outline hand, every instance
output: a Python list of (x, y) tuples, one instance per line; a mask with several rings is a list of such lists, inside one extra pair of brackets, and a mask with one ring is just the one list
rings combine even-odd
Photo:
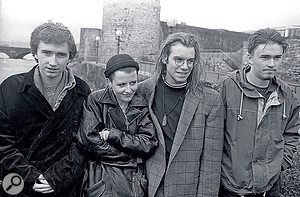
[(109, 130), (105, 128), (104, 130), (103, 128), (103, 130), (99, 132), (100, 138), (105, 141), (107, 141), (109, 133)]
[(41, 173), (37, 180), (35, 184), (33, 186), (33, 190), (37, 192), (44, 193), (44, 194), (54, 192), (54, 191), (46, 180), (42, 174)]

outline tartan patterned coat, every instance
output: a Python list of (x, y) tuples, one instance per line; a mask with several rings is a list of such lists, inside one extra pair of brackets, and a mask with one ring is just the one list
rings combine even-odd
[[(219, 93), (206, 85), (200, 84), (197, 95), (191, 91), (187, 91), (179, 120), (168, 163), (166, 161), (166, 155), (164, 138), (162, 129), (151, 107), (154, 99), (156, 83), (154, 79), (149, 79), (140, 83), (138, 89), (149, 103), (151, 117), (156, 128), (159, 141), (159, 145), (152, 157), (146, 161), (146, 165), (147, 177), (149, 182), (148, 189), (148, 193), (149, 197), (158, 196), (164, 196), (168, 197), (175, 196), (189, 196), (214, 197), (218, 196), (221, 170), (221, 161), (223, 146), (224, 107)], [(164, 177), (164, 194), (158, 192), (160, 183)]]

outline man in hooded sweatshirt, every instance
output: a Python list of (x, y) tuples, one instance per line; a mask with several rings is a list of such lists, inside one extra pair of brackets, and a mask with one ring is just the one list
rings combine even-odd
[(221, 184), (219, 197), (249, 196), (280, 196), (279, 187), (279, 176), (281, 170), (290, 167), (293, 155), (299, 140), (299, 133), (298, 131), (300, 126), (299, 111), (300, 104), (296, 96), (287, 84), (275, 76), (277, 70), (281, 65), (283, 56), (289, 46), (286, 40), (276, 30), (267, 28), (259, 30), (250, 36), (248, 48), (249, 58), (249, 65), (228, 75), (219, 83), (226, 111), (225, 126), (225, 138), (222, 165)]

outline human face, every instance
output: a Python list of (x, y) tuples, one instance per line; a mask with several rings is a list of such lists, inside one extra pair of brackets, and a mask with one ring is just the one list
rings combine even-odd
[(120, 106), (126, 106), (128, 103), (133, 97), (137, 89), (137, 74), (136, 70), (133, 71), (129, 73), (125, 72), (126, 71), (116, 70), (112, 75), (112, 81), (108, 80), (108, 82), (112, 89), (115, 95)]
[(40, 42), (38, 46), (37, 51), (36, 58), (38, 59), (40, 72), (43, 78), (47, 80), (61, 79), (60, 78), (67, 65), (69, 61), (69, 52), (70, 52), (68, 43), (66, 42), (61, 44), (47, 43)]
[[(165, 79), (168, 83), (176, 85), (177, 84), (181, 84), (187, 82), (187, 80), (193, 68), (193, 64), (188, 63), (194, 61), (195, 55), (195, 51), (194, 47), (187, 47), (178, 42), (174, 45), (170, 47), (170, 53), (168, 57), (168, 61), (164, 62), (162, 62), (166, 64), (166, 74)], [(177, 65), (176, 62), (177, 59), (184, 60), (184, 63), (180, 66)]]
[(256, 47), (253, 52), (253, 54), (250, 54), (249, 58), (251, 65), (251, 69), (249, 73), (249, 75), (253, 81), (253, 82), (257, 84), (255, 85), (264, 84), (264, 81), (268, 81), (274, 77), (278, 68), (279, 68), (282, 62), (283, 48), (282, 46), (276, 43), (270, 43), (266, 44), (261, 44)]

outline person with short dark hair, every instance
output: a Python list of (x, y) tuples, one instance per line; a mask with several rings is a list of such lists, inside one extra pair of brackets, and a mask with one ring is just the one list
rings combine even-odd
[[(29, 72), (15, 75), (9, 77), (0, 84), (0, 179), (10, 173), (16, 173), (24, 179), (24, 190), (17, 196), (53, 196), (57, 197), (78, 196), (81, 183), (81, 177), (84, 167), (84, 156), (79, 153), (74, 140), (78, 129), (82, 111), (82, 105), (87, 96), (90, 92), (90, 89), (86, 82), (74, 75), (68, 64), (75, 57), (76, 51), (76, 46), (72, 35), (68, 28), (59, 23), (54, 23), (50, 21), (40, 25), (34, 29), (31, 35), (30, 44), (32, 53), (38, 64), (32, 68)], [(5, 194), (1, 186), (0, 194)]]
[(222, 101), (219, 93), (209, 84), (200, 80), (202, 69), (200, 62), (200, 47), (196, 37), (188, 33), (179, 32), (169, 35), (163, 43), (159, 55), (156, 65), (156, 71), (154, 77), (146, 80), (139, 84), (139, 91), (148, 101), (151, 109), (150, 114), (157, 131), (159, 141), (159, 145), (153, 156), (146, 161), (146, 171), (149, 182), (148, 191), (148, 196), (152, 197), (175, 196), (189, 196), (214, 197), (218, 195), (221, 170), (221, 160), (223, 145), (223, 118), (224, 113)]
[(84, 109), (80, 129), (78, 133), (78, 142), (83, 151), (88, 154), (88, 163), (84, 179), (83, 192), (83, 196), (100, 196), (123, 197), (146, 196), (147, 192), (147, 180), (145, 172), (145, 160), (151, 156), (157, 146), (157, 141), (156, 132), (149, 115), (148, 104), (144, 98), (136, 92), (138, 85), (138, 76), (139, 66), (129, 54), (118, 54), (110, 58), (106, 65), (106, 68), (104, 73), (108, 84), (105, 89), (96, 91), (90, 94), (84, 104)]
[(222, 167), (221, 184), (219, 196), (224, 197), (247, 196), (255, 196), (280, 197), (279, 187), (280, 183), (279, 177), (281, 169), (286, 169), (290, 167), (296, 147), (299, 142), (299, 130), (300, 126), (299, 111), (300, 107), (299, 100), (288, 85), (276, 76), (276, 71), (280, 68), (284, 54), (288, 48), (288, 44), (283, 36), (274, 29), (267, 28), (259, 30), (252, 34), (249, 38), (248, 51), (250, 64), (226, 76), (219, 84), (225, 107), (226, 114), (225, 123), (225, 140), (222, 163)]

